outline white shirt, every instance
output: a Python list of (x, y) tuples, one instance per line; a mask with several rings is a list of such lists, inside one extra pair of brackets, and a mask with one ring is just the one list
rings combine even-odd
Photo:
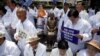
[[(46, 46), (40, 43), (38, 43), (38, 45), (35, 51), (36, 51), (36, 56), (47, 56), (46, 53)], [(34, 56), (33, 49), (28, 43), (25, 47), (24, 54), (24, 56)]]
[(6, 12), (11, 12), (11, 9), (7, 6), (5, 6), (5, 9), (8, 11)]
[(91, 26), (86, 20), (79, 18), (79, 19), (76, 24), (73, 25), (71, 21), (69, 19), (66, 23), (65, 21), (64, 27), (67, 27), (72, 29), (79, 30), (80, 33), (79, 34), (83, 36), (83, 39), (81, 41), (79, 38), (78, 43), (77, 45), (72, 43), (73, 42), (69, 42), (68, 40), (69, 47), (73, 50), (71, 51), (75, 52), (83, 48), (84, 48), (84, 43), (89, 40), (91, 40)]
[(55, 16), (55, 17), (59, 18), (60, 16), (60, 11), (56, 6), (54, 9), (50, 9), (50, 12), (49, 13), (53, 12)]
[(67, 16), (68, 18), (68, 13), (70, 10), (69, 8), (65, 14), (64, 9), (61, 9), (60, 16), (62, 17), (59, 19), (66, 19)]
[[(93, 28), (99, 29), (100, 25), (100, 11), (98, 12), (97, 13), (97, 14), (93, 16), (93, 17), (91, 21), (92, 22), (94, 22), (92, 29)], [(100, 35), (96, 35), (98, 34), (96, 32), (93, 37), (93, 39), (100, 41)]]
[(16, 14), (18, 8), (16, 6), (11, 15), (11, 21), (12, 19), (11, 23), (11, 26), (14, 30), (16, 26), (16, 22), (17, 24), (19, 20), (17, 16), (17, 12)]
[[(77, 54), (77, 56), (88, 56), (87, 51), (87, 49), (86, 49), (79, 51)], [(100, 56), (100, 53), (98, 53), (94, 56)]]
[[(19, 30), (23, 30), (26, 31), (29, 36), (33, 37), (37, 37), (37, 31), (35, 27), (32, 23), (32, 21), (31, 23), (29, 19), (26, 19), (23, 23), (20, 21), (17, 23), (16, 28), (16, 32), (14, 37), (16, 40), (16, 36), (18, 36), (18, 34)], [(18, 42), (18, 46), (20, 47), (21, 51), (23, 51), (26, 44), (27, 44), (26, 41), (27, 38), (21, 38)]]
[(6, 29), (5, 30), (5, 26), (1, 23), (0, 24), (0, 30), (4, 31), (5, 33), (6, 40), (12, 41), (11, 40), (11, 38), (8, 33)]
[(12, 11), (11, 12), (9, 7), (7, 13), (3, 16), (2, 20), (4, 25), (6, 26), (4, 27), (7, 27), (11, 25), (12, 28), (15, 29), (15, 26), (18, 21), (17, 14), (16, 16), (17, 7), (14, 7), (16, 8)]
[(7, 40), (6, 39), (2, 45), (0, 45), (0, 56), (20, 56), (20, 52), (21, 53), (19, 49), (16, 44), (10, 41)]
[(30, 17), (28, 18), (35, 26), (34, 17), (38, 16), (37, 15), (36, 11), (31, 8), (28, 8), (27, 17)]
[(57, 40), (60, 40), (61, 36), (60, 32), (61, 30), (62, 22), (64, 21), (65, 23), (68, 19), (69, 20), (67, 15), (70, 10), (69, 8), (66, 13), (65, 13), (63, 9), (61, 11), (62, 16), (61, 14), (61, 18), (58, 22), (58, 31), (57, 36)]
[[(59, 50), (60, 49), (56, 48), (54, 49), (53, 49), (50, 55), (51, 56), (60, 56)], [(64, 56), (73, 56), (73, 54), (70, 48), (69, 47), (67, 51), (66, 49), (66, 55)]]
[(61, 29), (63, 21), (65, 22), (70, 19), (67, 18), (66, 16), (66, 19), (60, 19), (58, 23), (58, 29), (57, 38), (58, 42), (61, 38), (61, 32), (60, 34), (61, 30)]
[(12, 12), (11, 11), (7, 11), (5, 15), (2, 17), (2, 21), (5, 27), (7, 27), (11, 24), (11, 20), (10, 16)]
[(97, 15), (94, 15), (90, 17), (89, 20), (90, 23), (93, 28), (97, 27), (95, 26), (97, 17), (96, 19), (95, 16)]
[(87, 10), (82, 10), (79, 14), (79, 16), (83, 19), (84, 19), (88, 21), (89, 20), (89, 16), (87, 12), (85, 11)]
[(95, 15), (95, 10), (91, 8), (88, 9), (89, 13), (88, 12), (90, 18), (92, 16)]
[(0, 21), (0, 30), (3, 30), (5, 33), (6, 40), (10, 40), (11, 42), (11, 38), (6, 29), (3, 23), (2, 18), (1, 16)]
[(22, 23), (19, 19), (19, 21), (16, 26), (16, 31), (20, 29), (24, 29), (30, 36), (36, 36), (37, 35), (37, 31), (35, 27), (29, 19), (24, 19), (26, 20)]

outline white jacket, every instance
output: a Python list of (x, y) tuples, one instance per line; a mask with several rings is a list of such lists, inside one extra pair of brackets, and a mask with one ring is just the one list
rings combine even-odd
[[(40, 43), (38, 43), (38, 45), (36, 49), (36, 56), (47, 56), (46, 53), (46, 46)], [(25, 46), (24, 55), (25, 56), (34, 56), (33, 52), (33, 48), (28, 44)]]
[[(96, 28), (94, 29), (99, 29), (100, 25), (100, 11), (98, 12), (97, 13), (97, 14), (93, 16), (90, 17), (90, 22), (92, 26), (92, 29)], [(100, 35), (96, 35), (98, 34), (96, 32), (93, 37), (93, 39), (100, 41)]]
[(15, 26), (19, 19), (18, 19), (16, 14), (17, 8), (16, 6), (15, 9), (13, 11), (9, 11), (11, 10), (9, 7), (7, 8), (8, 10), (5, 15), (4, 15), (2, 19), (3, 23), (5, 26), (6, 27), (11, 26), (14, 30), (15, 28)]
[[(29, 35), (29, 36), (33, 37), (37, 37), (37, 31), (35, 27), (32, 23), (32, 22), (29, 21), (29, 19), (26, 19), (23, 23), (20, 21), (17, 23), (16, 28), (16, 32), (14, 38), (16, 39), (17, 36), (18, 38), (18, 34), (19, 30), (23, 30), (27, 32)], [(20, 38), (22, 39), (18, 40), (18, 45), (22, 51), (23, 51), (26, 44), (26, 39), (28, 38)]]
[(79, 16), (83, 19), (84, 19), (88, 21), (89, 20), (89, 16), (87, 12), (85, 11), (87, 10), (82, 10), (79, 14)]
[[(50, 55), (51, 56), (61, 56), (59, 54), (59, 50), (60, 49), (57, 48), (53, 49)], [(70, 48), (69, 47), (67, 51), (66, 49), (66, 55), (64, 56), (73, 56), (73, 54)]]
[(50, 12), (48, 13), (52, 13), (53, 12), (55, 16), (55, 17), (59, 18), (60, 16), (60, 11), (56, 6), (54, 9), (50, 9)]
[(37, 15), (36, 11), (31, 8), (28, 8), (27, 15), (28, 18), (35, 26), (34, 17), (38, 16)]
[(11, 38), (6, 29), (3, 23), (2, 18), (1, 16), (0, 21), (0, 30), (3, 30), (5, 33), (6, 40), (10, 40), (11, 42)]
[(83, 39), (81, 41), (79, 38), (78, 43), (77, 45), (72, 43), (73, 42), (69, 42), (68, 40), (69, 47), (73, 50), (71, 51), (75, 52), (83, 48), (84, 48), (84, 43), (89, 40), (91, 40), (91, 26), (86, 20), (79, 18), (79, 19), (76, 24), (73, 25), (71, 21), (69, 19), (66, 23), (65, 21), (64, 27), (67, 27), (72, 29), (79, 30), (81, 32), (79, 34), (83, 36)]
[(61, 9), (60, 14), (61, 18), (59, 19), (66, 19), (67, 16), (68, 18), (68, 13), (70, 10), (69, 8), (65, 14), (64, 9)]
[(69, 8), (68, 11), (65, 13), (63, 9), (61, 9), (61, 17), (58, 22), (58, 31), (57, 36), (57, 40), (60, 40), (61, 36), (60, 32), (61, 30), (62, 22), (64, 21), (65, 23), (68, 19), (69, 21), (67, 14), (68, 16), (68, 12), (71, 10)]
[(20, 56), (20, 52), (21, 53), (19, 49), (16, 44), (10, 41), (7, 40), (6, 39), (2, 45), (0, 45), (0, 56)]

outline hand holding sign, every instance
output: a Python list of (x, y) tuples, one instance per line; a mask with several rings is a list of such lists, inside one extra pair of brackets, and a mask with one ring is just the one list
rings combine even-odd
[(19, 38), (24, 39), (25, 39), (29, 37), (29, 34), (24, 30), (19, 30), (18, 33), (18, 39), (21, 39)]
[(83, 38), (83, 36), (79, 34), (77, 34), (76, 37), (82, 40)]
[(18, 41), (20, 40), (20, 38), (18, 34), (18, 33), (17, 31), (14, 35), (15, 40)]
[(61, 30), (61, 35), (62, 39), (68, 40), (69, 41), (75, 44), (78, 44), (78, 38), (76, 37), (81, 37), (81, 35), (79, 35), (79, 31), (74, 29), (66, 28), (68, 27), (63, 27), (62, 32)]
[[(73, 43), (74, 44), (78, 44), (78, 38), (77, 37), (81, 37), (81, 36), (77, 34), (79, 34), (79, 30), (73, 29), (66, 27), (64, 27), (64, 22), (62, 23), (61, 32), (61, 39), (69, 41)], [(76, 35), (77, 35), (78, 36), (76, 36)]]

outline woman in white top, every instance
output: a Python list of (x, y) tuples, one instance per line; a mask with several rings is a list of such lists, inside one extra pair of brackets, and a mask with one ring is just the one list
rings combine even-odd
[(58, 48), (53, 49), (50, 56), (73, 56), (73, 54), (70, 48), (69, 47), (67, 42), (63, 40), (60, 40), (58, 43)]

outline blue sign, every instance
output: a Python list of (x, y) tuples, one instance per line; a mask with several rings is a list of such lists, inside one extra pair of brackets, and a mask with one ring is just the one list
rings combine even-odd
[(75, 44), (78, 44), (78, 37), (77, 39), (76, 34), (79, 34), (79, 30), (71, 29), (66, 27), (62, 27), (61, 34), (61, 39), (63, 39), (67, 41), (69, 41)]

